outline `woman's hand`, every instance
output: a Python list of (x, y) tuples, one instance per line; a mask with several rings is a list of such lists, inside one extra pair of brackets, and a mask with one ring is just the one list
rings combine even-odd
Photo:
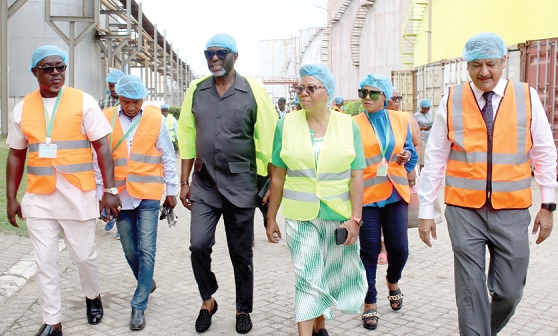
[(348, 231), (347, 239), (344, 243), (344, 245), (350, 245), (355, 243), (358, 239), (359, 234), (360, 230), (360, 225), (353, 220), (349, 219), (339, 226), (341, 227), (345, 227)]
[(400, 165), (403, 165), (407, 163), (410, 159), (411, 155), (410, 151), (403, 149), (400, 153), (396, 155), (397, 159), (397, 163)]
[(266, 230), (266, 234), (269, 242), (273, 243), (277, 243), (280, 241), (281, 237), (281, 233), (278, 225), (275, 219), (276, 218), (268, 218), (267, 226)]

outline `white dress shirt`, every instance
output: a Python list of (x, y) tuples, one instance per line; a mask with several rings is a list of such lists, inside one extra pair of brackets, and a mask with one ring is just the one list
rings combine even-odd
[[(419, 219), (434, 219), (434, 202), (437, 198), (438, 190), (445, 175), (445, 170), (448, 163), (451, 147), (451, 143), (448, 139), (447, 116), (447, 106), (448, 92), (446, 92), (438, 108), (425, 150), (425, 165), (420, 174), (418, 193), (420, 206), (419, 213)], [(531, 160), (535, 167), (535, 181), (540, 186), (541, 198), (542, 203), (553, 203), (555, 199), (556, 177), (556, 163), (557, 155), (552, 133), (543, 107), (536, 91), (530, 87), (532, 114), (531, 132), (533, 145), (529, 153)], [(508, 80), (501, 79), (493, 90), (492, 104), (494, 111), (498, 111), (499, 105), (503, 97)], [(486, 103), (483, 92), (470, 81), (470, 84), (480, 109), (484, 107)]]
[[(165, 117), (161, 114), (162, 122), (158, 138), (155, 145), (157, 150), (162, 153), (163, 176), (166, 187), (166, 191), (167, 195), (176, 195), (178, 186), (178, 177), (176, 169), (176, 156), (172, 142), (167, 128), (165, 122)], [(143, 199), (138, 199), (131, 196), (127, 193), (127, 189), (124, 189), (120, 196), (123, 210), (131, 210), (136, 208)], [(121, 124), (123, 133), (126, 133), (130, 127), (143, 113), (143, 105), (142, 110), (132, 119), (129, 118), (122, 112), (121, 107), (118, 107), (119, 111), (118, 117)], [(104, 192), (102, 177), (96, 157), (94, 159), (95, 173), (97, 188), (97, 197), (101, 199)], [(127, 137), (125, 142), (128, 147), (129, 154), (131, 147), (137, 128), (136, 126)]]

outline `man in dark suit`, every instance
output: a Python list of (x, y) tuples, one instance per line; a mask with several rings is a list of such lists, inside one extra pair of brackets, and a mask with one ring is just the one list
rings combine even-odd
[[(240, 76), (233, 68), (238, 56), (235, 39), (227, 34), (217, 34), (209, 39), (204, 52), (211, 75), (192, 82), (185, 97), (179, 121), (179, 145), (182, 161), (180, 201), (192, 212), (191, 221), (190, 249), (193, 270), (203, 302), (196, 323), (196, 330), (201, 333), (210, 327), (212, 315), (217, 311), (217, 303), (213, 297), (218, 288), (216, 277), (211, 270), (211, 256), (217, 222), (223, 214), (229, 252), (234, 270), (236, 290), (236, 332), (247, 333), (252, 329), (251, 315), (253, 300), (253, 259), (252, 245), (257, 189), (257, 175), (266, 176), (268, 163), (271, 157), (273, 137), (277, 116), (274, 107), (261, 82), (253, 79)], [(194, 167), (191, 186), (188, 178)]]

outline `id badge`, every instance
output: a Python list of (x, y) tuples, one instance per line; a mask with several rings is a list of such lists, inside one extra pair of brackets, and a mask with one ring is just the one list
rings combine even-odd
[(39, 148), (38, 155), (39, 158), (56, 158), (57, 154), (57, 145), (55, 144), (47, 144), (41, 143), (43, 144), (39, 144)]
[(377, 172), (377, 176), (387, 176), (387, 173), (388, 165), (384, 158), (383, 157), (382, 162), (381, 161), (378, 165)]

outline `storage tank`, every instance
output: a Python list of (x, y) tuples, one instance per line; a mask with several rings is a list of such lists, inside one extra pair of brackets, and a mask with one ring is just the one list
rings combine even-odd
[[(38, 88), (37, 81), (30, 71), (31, 55), (36, 48), (48, 44), (57, 46), (69, 54), (69, 48), (65, 41), (49, 26), (45, 19), (45, 0), (29, 0), (8, 20), (8, 44), (9, 84), (10, 110), (22, 97)], [(100, 47), (96, 43), (94, 38), (95, 30), (93, 30), (76, 46), (74, 59), (75, 73), (73, 86), (90, 94), (97, 99), (105, 94), (100, 89), (103, 85), (102, 81), (104, 77), (101, 73)], [(50, 11), (52, 16), (71, 16), (80, 18), (85, 15), (93, 17), (93, 1), (57, 0), (51, 0)], [(75, 36), (77, 37), (89, 24), (88, 22), (75, 22)], [(54, 23), (68, 36), (70, 23), (58, 21)], [(66, 85), (69, 85), (70, 69), (66, 73)]]

